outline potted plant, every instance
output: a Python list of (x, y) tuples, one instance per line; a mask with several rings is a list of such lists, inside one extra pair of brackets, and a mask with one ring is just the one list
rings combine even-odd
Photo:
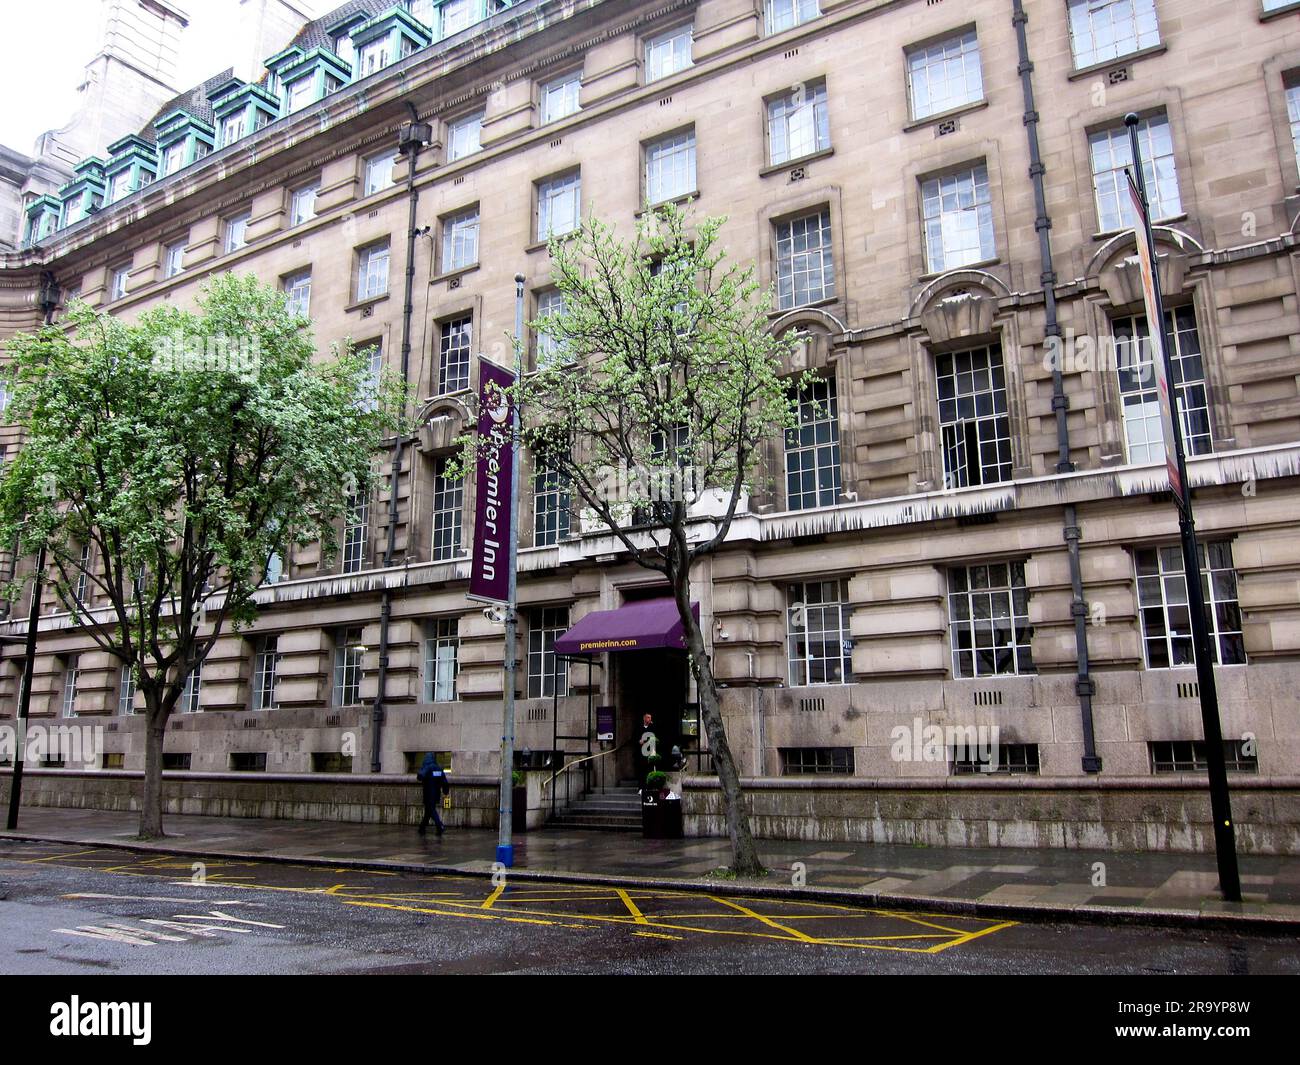
[(671, 795), (668, 774), (656, 769), (648, 773), (642, 792), (642, 819), (643, 837), (653, 839), (682, 838), (682, 826), (681, 799)]

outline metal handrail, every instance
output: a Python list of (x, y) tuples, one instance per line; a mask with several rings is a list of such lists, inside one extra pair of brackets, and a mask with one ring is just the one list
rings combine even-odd
[(625, 741), (609, 750), (585, 756), (568, 763), (541, 784), (543, 790), (550, 786), (558, 777), (580, 764), (615, 753), (627, 744), (629, 740)]

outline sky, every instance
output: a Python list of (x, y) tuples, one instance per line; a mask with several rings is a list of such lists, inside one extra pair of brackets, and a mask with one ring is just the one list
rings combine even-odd
[[(40, 133), (67, 124), (77, 104), (76, 86), (82, 81), (85, 64), (98, 52), (102, 0), (44, 0), (40, 3), (5, 4), (5, 36), (7, 43), (30, 42), (31, 47), (8, 47), (4, 64), (0, 64), (0, 143), (28, 155)], [(231, 65), (237, 50), (237, 18), (240, 0), (178, 0), (177, 4), (191, 19), (182, 36), (177, 89), (188, 88)]]

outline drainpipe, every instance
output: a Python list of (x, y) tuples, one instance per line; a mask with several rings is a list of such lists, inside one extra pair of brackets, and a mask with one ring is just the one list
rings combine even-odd
[[(423, 147), (432, 140), (431, 124), (420, 122), (416, 108), (407, 101), (412, 120), (401, 125), (399, 133), (399, 151), (407, 157), (408, 226), (401, 351), (401, 370), (403, 382), (408, 382), (409, 376), (417, 230), (416, 222), (419, 193), (414, 181), (418, 156)], [(393, 593), (386, 583), (381, 596), (380, 633), (376, 697), (372, 709), (372, 734), (371, 773), (380, 773), (382, 729), (385, 718), (385, 701), (388, 667), (388, 652)], [(396, 532), (399, 513), (399, 491), (405, 451), (405, 436), (399, 431), (394, 442), (386, 545), (382, 565), (385, 571), (392, 567), (396, 548)]]
[[(1042, 161), (1038, 135), (1039, 117), (1035, 105), (1032, 81), (1033, 64), (1029, 57), (1026, 26), (1028, 20), (1021, 0), (1012, 0), (1012, 21), (1016, 31), (1024, 105), (1024, 120), (1030, 157), (1029, 173), (1033, 186), (1036, 211), (1035, 228), (1038, 235), (1042, 271), (1040, 277), (1044, 299), (1045, 338), (1061, 338), (1050, 235), (1051, 221), (1047, 208), (1044, 181), (1045, 167)], [(1076, 691), (1080, 706), (1084, 752), (1081, 766), (1085, 773), (1099, 773), (1103, 763), (1096, 753), (1092, 701), (1096, 686), (1091, 676), (1087, 640), (1088, 613), (1082, 581), (1079, 547), (1081, 536), (1076, 506), (1072, 502), (1064, 507), (1063, 534), (1067, 549), (1072, 592), (1071, 613), (1074, 623), (1077, 666)], [(1060, 357), (1052, 361), (1052, 408), (1055, 415), (1058, 451), (1056, 473), (1068, 473), (1076, 468), (1071, 460), (1067, 414), (1069, 405), (1064, 389)]]

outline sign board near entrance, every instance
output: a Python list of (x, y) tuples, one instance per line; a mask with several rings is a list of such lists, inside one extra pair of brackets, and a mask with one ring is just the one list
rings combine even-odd
[(481, 357), (474, 533), (468, 599), (503, 604), (509, 602), (509, 578), (514, 559), (513, 545), (509, 543), (510, 510), (513, 493), (513, 397), (509, 391), (515, 382), (514, 374)]
[(615, 737), (615, 706), (596, 706), (596, 729), (598, 741), (613, 741)]

